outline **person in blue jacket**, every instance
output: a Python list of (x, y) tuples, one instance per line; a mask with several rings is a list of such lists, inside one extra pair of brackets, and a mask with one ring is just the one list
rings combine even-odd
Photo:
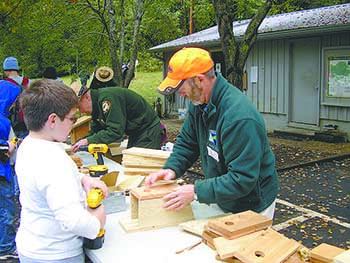
[(263, 118), (256, 108), (242, 92), (231, 84), (218, 72), (214, 71), (214, 63), (208, 51), (200, 48), (183, 48), (174, 54), (169, 62), (167, 78), (158, 86), (158, 91), (165, 95), (171, 94), (178, 90), (180, 96), (186, 97), (191, 101), (185, 121), (174, 145), (172, 153), (161, 170), (148, 176), (145, 181), (146, 185), (151, 185), (158, 180), (169, 180), (181, 177), (192, 165), (200, 155), (205, 180), (196, 180), (194, 184), (183, 185), (164, 197), (165, 202), (163, 207), (170, 210), (180, 210), (195, 199), (200, 203), (209, 204), (219, 209), (224, 213), (237, 213), (250, 210), (260, 213), (268, 217), (273, 218), (278, 190), (278, 177), (276, 172), (274, 155), (270, 147)]
[(21, 91), (20, 87), (5, 80), (0, 80), (0, 260), (13, 258), (17, 258), (16, 251), (15, 238), (16, 230), (14, 225), (15, 211), (14, 195), (13, 176), (13, 171), (9, 162), (9, 158), (15, 147), (15, 143), (12, 143), (9, 139), (11, 124), (9, 118), (9, 111)]

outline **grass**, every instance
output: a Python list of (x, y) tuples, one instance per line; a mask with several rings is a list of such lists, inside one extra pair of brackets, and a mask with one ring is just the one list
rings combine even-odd
[(161, 82), (163, 78), (162, 76), (162, 72), (158, 71), (160, 72), (137, 72), (135, 73), (135, 77), (131, 82), (129, 89), (130, 89), (136, 92), (142, 96), (152, 105), (155, 100), (159, 97), (162, 98), (163, 96), (157, 92), (156, 88)]

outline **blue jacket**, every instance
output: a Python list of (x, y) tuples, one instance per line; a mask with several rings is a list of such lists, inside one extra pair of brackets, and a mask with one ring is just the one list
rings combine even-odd
[[(21, 91), (20, 87), (16, 85), (4, 80), (0, 80), (0, 144), (6, 144), (8, 140), (11, 127), (10, 120), (8, 119), (10, 106), (14, 103)], [(11, 169), (9, 161), (5, 165), (0, 162), (0, 176), (5, 176), (8, 181), (10, 181), (11, 175)]]
[(278, 189), (278, 179), (275, 167), (275, 159), (270, 147), (263, 118), (254, 106), (244, 94), (225, 80), (221, 75), (217, 73), (217, 78), (211, 94), (209, 104), (197, 106), (190, 104), (188, 115), (176, 140), (173, 152), (163, 168), (170, 168), (176, 172), (177, 177), (181, 176), (200, 156), (205, 177), (205, 180), (196, 180), (195, 189), (199, 203), (216, 203), (226, 212), (231, 212), (235, 213), (250, 210), (260, 212), (267, 208), (277, 197)]

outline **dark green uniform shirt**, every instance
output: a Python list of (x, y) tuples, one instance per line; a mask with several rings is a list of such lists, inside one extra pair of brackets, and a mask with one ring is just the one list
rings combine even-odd
[(103, 143), (108, 144), (114, 142), (120, 142), (123, 138), (124, 134), (128, 135), (128, 148), (133, 147), (139, 147), (160, 149), (162, 131), (160, 121), (155, 112), (147, 101), (141, 96), (135, 92), (126, 88), (114, 87), (107, 87), (98, 89), (91, 89), (92, 107), (92, 119), (88, 138), (88, 143)]
[(242, 92), (227, 82), (221, 75), (217, 74), (217, 79), (211, 93), (210, 100), (207, 105), (194, 106), (191, 102), (188, 115), (176, 140), (173, 151), (164, 167), (174, 170), (179, 178), (196, 160), (200, 154), (205, 180), (196, 180), (195, 189), (199, 203), (216, 203), (226, 212), (231, 212), (235, 213), (248, 210), (260, 212), (267, 208), (277, 198), (278, 188), (278, 178), (275, 166), (275, 158), (270, 148), (263, 118), (254, 106)]

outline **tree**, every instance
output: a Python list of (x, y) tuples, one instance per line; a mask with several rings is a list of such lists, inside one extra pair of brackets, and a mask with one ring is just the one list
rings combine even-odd
[(250, 52), (256, 41), (258, 29), (264, 19), (271, 8), (272, 4), (272, 0), (267, 0), (261, 4), (256, 13), (249, 23), (242, 41), (236, 41), (233, 31), (233, 21), (235, 21), (235, 9), (232, 13), (231, 7), (236, 5), (230, 5), (230, 1), (224, 0), (212, 0), (217, 21), (220, 38), (221, 46), (223, 52), (225, 65), (226, 65), (226, 76), (227, 80), (242, 91), (243, 85), (243, 75), (244, 67)]

